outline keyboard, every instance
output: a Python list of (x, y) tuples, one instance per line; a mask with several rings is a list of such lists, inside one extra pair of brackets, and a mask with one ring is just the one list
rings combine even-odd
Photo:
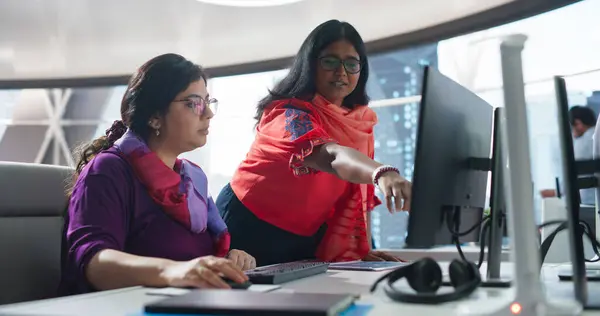
[(329, 263), (323, 262), (319, 262), (297, 261), (298, 262), (293, 262), (278, 264), (255, 268), (255, 269), (244, 272), (249, 278), (251, 283), (256, 284), (279, 284), (307, 277), (319, 274), (325, 273), (329, 267)]

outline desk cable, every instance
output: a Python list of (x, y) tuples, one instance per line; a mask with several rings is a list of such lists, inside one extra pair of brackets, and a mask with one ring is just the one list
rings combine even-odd
[[(554, 220), (538, 225), (538, 231), (547, 226), (557, 225), (559, 226), (547, 236), (543, 241), (540, 246), (541, 258), (541, 265), (543, 263), (551, 245), (553, 241), (557, 234), (567, 229), (568, 227), (568, 222), (560, 220)], [(587, 222), (580, 220), (576, 228), (580, 229), (582, 240), (585, 235), (592, 244), (592, 248), (596, 256), (596, 259), (589, 259), (585, 258), (585, 262), (596, 262), (600, 261), (600, 244), (590, 226)], [(539, 232), (540, 240), (541, 242), (541, 232)]]
[[(484, 260), (486, 240), (487, 238), (487, 234), (491, 224), (491, 216), (485, 216), (477, 223), (465, 231), (460, 233), (457, 229), (460, 225), (460, 222), (454, 222), (455, 226), (449, 221), (447, 221), (447, 225), (452, 237), (453, 243), (455, 244), (460, 257), (464, 261), (468, 261), (462, 250), (460, 238), (469, 234), (481, 226), (479, 242), (480, 246), (480, 251), (477, 265), (480, 269)], [(561, 220), (553, 220), (541, 224), (537, 226), (538, 230), (538, 236), (540, 243), (541, 261), (542, 265), (551, 245), (556, 236), (561, 232), (567, 229), (567, 221)], [(588, 223), (584, 221), (580, 221), (578, 226), (581, 231), (582, 238), (587, 237), (591, 244), (596, 258), (592, 259), (585, 259), (586, 262), (600, 262), (600, 243)], [(544, 227), (558, 225), (542, 242), (541, 238), (541, 234), (540, 230)]]
[(480, 251), (477, 266), (479, 268), (481, 267), (484, 260), (486, 235), (489, 228), (491, 224), (491, 216), (485, 216), (477, 223), (470, 228), (463, 232), (458, 232), (458, 227), (460, 227), (460, 217), (455, 218), (454, 223), (454, 227), (452, 227), (451, 221), (446, 221), (449, 230), (452, 236), (453, 243), (455, 244), (460, 257), (464, 261), (468, 261), (463, 252), (461, 247), (460, 238), (467, 235), (471, 233), (478, 228), (481, 227), (479, 240), (480, 246)]

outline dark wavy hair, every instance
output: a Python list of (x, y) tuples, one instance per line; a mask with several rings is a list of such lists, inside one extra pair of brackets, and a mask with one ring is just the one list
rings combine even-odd
[[(207, 80), (207, 76), (201, 67), (177, 54), (164, 54), (151, 59), (141, 66), (129, 81), (128, 87), (122, 99), (120, 112), (122, 120), (114, 122), (110, 129), (106, 129), (106, 134), (76, 149), (74, 154), (77, 159), (74, 181), (86, 165), (90, 161), (100, 152), (109, 148), (129, 129), (146, 141), (152, 130), (148, 123), (153, 116), (166, 114), (170, 104), (178, 94), (186, 89), (193, 82), (202, 79)], [(73, 182), (67, 190), (70, 195), (74, 183)]]
[(593, 110), (591, 108), (584, 106), (574, 106), (569, 109), (569, 117), (570, 125), (573, 126), (575, 125), (575, 120), (580, 120), (583, 124), (587, 126), (592, 127), (596, 125), (597, 117)]
[(314, 29), (303, 42), (286, 77), (276, 84), (269, 94), (258, 103), (255, 119), (260, 120), (266, 107), (270, 105), (273, 101), (290, 98), (297, 98), (306, 100), (310, 100), (316, 92), (316, 71), (318, 56), (326, 47), (335, 42), (342, 40), (346, 40), (352, 44), (359, 55), (361, 63), (361, 70), (359, 79), (356, 87), (353, 92), (344, 99), (342, 106), (351, 109), (358, 105), (365, 105), (369, 103), (369, 98), (366, 92), (366, 85), (369, 74), (369, 68), (365, 45), (361, 37), (355, 28), (351, 24), (337, 20), (331, 20), (321, 24)]

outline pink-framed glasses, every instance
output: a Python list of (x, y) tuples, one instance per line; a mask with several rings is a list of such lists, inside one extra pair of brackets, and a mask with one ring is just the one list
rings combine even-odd
[(205, 116), (207, 107), (215, 116), (218, 109), (218, 100), (214, 98), (205, 99), (200, 97), (190, 97), (180, 100), (175, 100), (172, 102), (183, 102), (188, 108), (192, 109), (195, 114), (199, 116)]

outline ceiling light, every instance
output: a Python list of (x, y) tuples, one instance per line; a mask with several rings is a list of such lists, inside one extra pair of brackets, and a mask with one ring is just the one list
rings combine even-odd
[(196, 0), (198, 1), (210, 4), (225, 6), (246, 7), (257, 7), (276, 6), (290, 4), (301, 1), (303, 0)]

